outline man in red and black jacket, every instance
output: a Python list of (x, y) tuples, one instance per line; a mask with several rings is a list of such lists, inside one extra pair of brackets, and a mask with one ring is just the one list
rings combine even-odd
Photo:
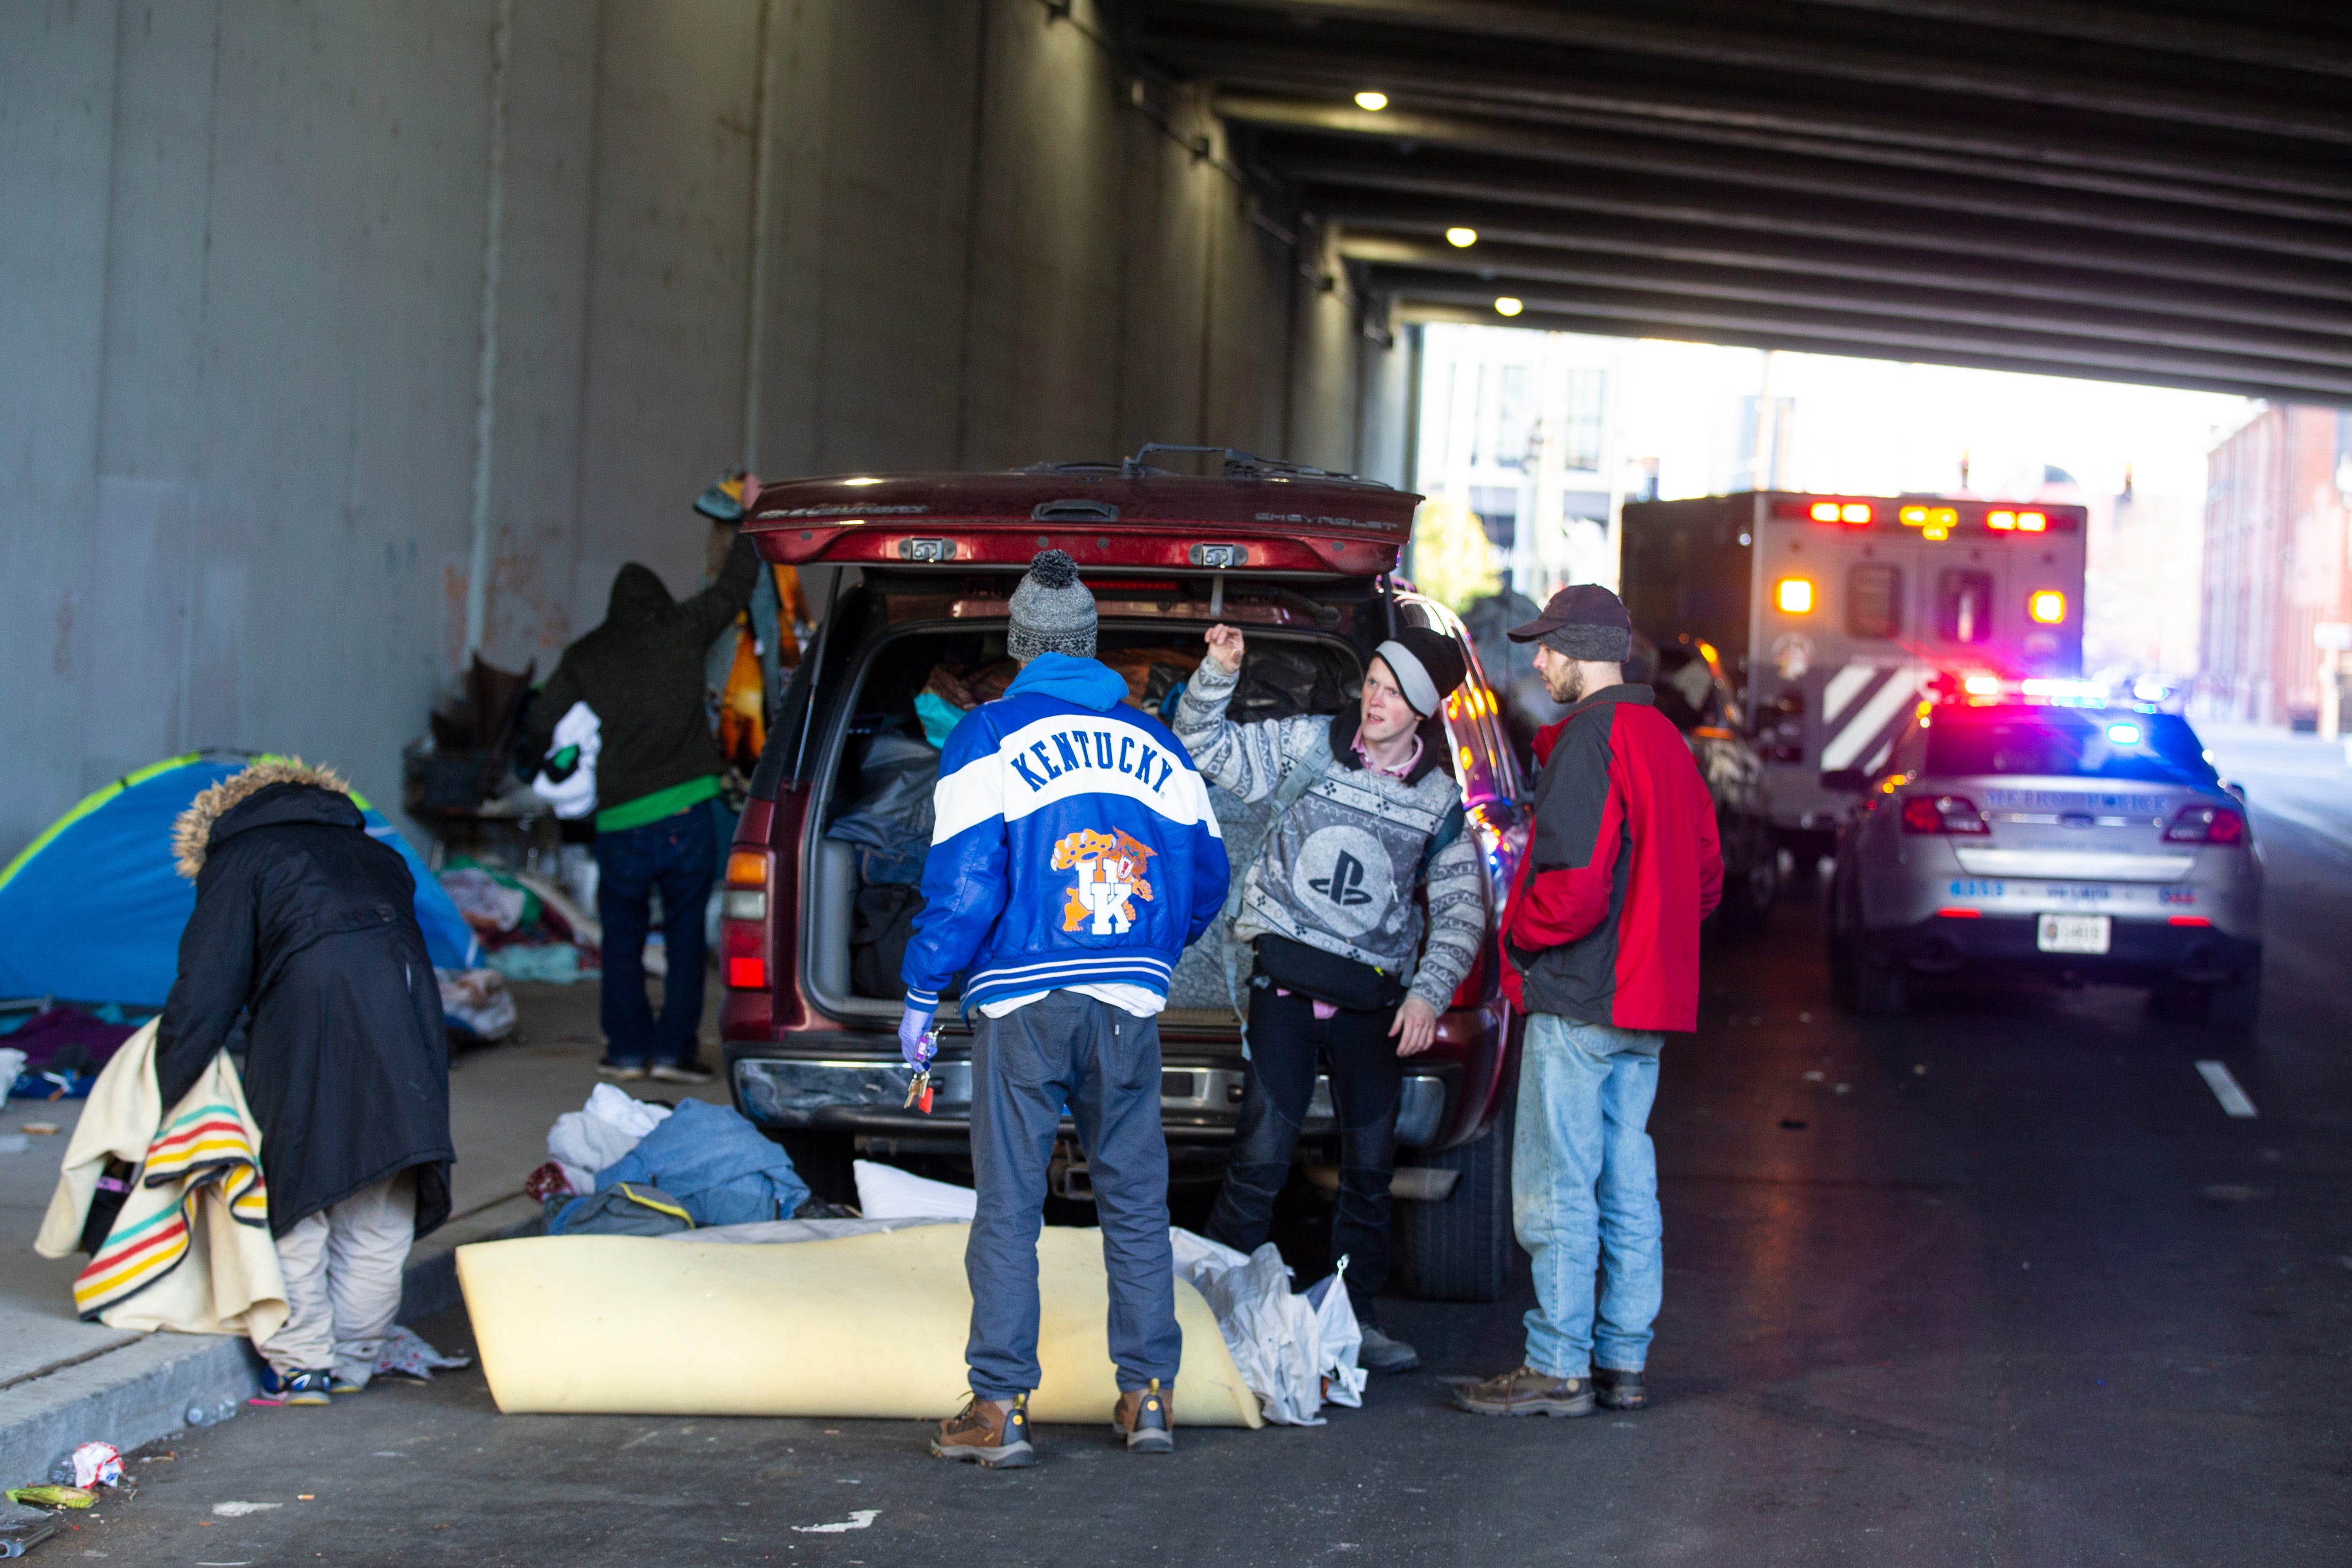
[(1631, 651), (1631, 621), (1614, 592), (1580, 584), (1558, 592), (1538, 619), (1508, 632), (1514, 641), (1537, 643), (1536, 666), (1553, 699), (1570, 706), (1563, 719), (1541, 732), (1531, 840), (1508, 901), (1503, 932), (1506, 993), (1527, 1012), (1513, 1160), (1514, 1218), (1519, 1240), (1530, 1254), (1539, 1306), (1528, 1312), (1526, 1363), (1515, 1371), (1455, 1391), (1459, 1404), (1478, 1414), (1583, 1416), (1596, 1406), (1635, 1410), (1646, 1403), (1642, 1375), (1664, 1285), (1654, 1153), (1644, 1127), (1655, 1093), (1663, 1032), (1696, 1027), (1700, 923), (1720, 899), (1721, 862), (1712, 800), (1678, 729), (1654, 709), (1649, 686), (1626, 684), (1621, 665)]

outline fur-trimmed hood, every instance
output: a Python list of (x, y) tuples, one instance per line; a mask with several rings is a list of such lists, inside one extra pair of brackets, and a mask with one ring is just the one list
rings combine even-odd
[(201, 791), (174, 821), (172, 843), (178, 874), (192, 881), (197, 877), (205, 862), (214, 830), (223, 817), (261, 791), (280, 783), (306, 785), (349, 798), (349, 782), (331, 768), (308, 765), (297, 758), (262, 759)]

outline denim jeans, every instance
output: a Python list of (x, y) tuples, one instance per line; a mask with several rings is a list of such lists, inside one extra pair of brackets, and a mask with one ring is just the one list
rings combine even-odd
[(1584, 1377), (1593, 1365), (1631, 1372), (1643, 1369), (1663, 1287), (1662, 1228), (1654, 1146), (1644, 1126), (1655, 1095), (1661, 1036), (1538, 1013), (1528, 1018), (1520, 1071), (1512, 1181), (1514, 1222), (1519, 1242), (1530, 1254), (1538, 1307), (1526, 1314), (1528, 1365), (1555, 1377)]
[(1318, 1061), (1327, 1065), (1340, 1133), (1340, 1173), (1330, 1246), (1332, 1260), (1349, 1259), (1344, 1281), (1360, 1321), (1374, 1322), (1373, 1300), (1387, 1280), (1397, 1112), (1405, 1067), (1389, 1033), (1393, 1013), (1340, 1009), (1329, 1019), (1317, 1019), (1311, 999), (1300, 995), (1277, 996), (1271, 986), (1258, 984), (1251, 991), (1244, 1097), (1227, 1171), (1206, 1232), (1211, 1239), (1247, 1253), (1265, 1241), (1277, 1196), (1289, 1177), (1294, 1150), (1309, 1106)]
[(1139, 1018), (1091, 998), (1059, 989), (998, 1019), (973, 1011), (971, 1142), (977, 1203), (965, 1258), (973, 1309), (967, 1354), (972, 1394), (1003, 1401), (1038, 1386), (1040, 1306), (1036, 1250), (1051, 1156), (1066, 1106), (1076, 1124), (1096, 1197), (1108, 1288), (1108, 1343), (1121, 1391), (1143, 1388), (1154, 1377), (1172, 1386), (1181, 1356), (1181, 1336), (1175, 1315), (1168, 1195), (1168, 1154), (1160, 1117), (1160, 1061), (1157, 1019)]
[[(718, 841), (712, 807), (702, 802), (660, 821), (596, 836), (594, 849), (598, 868), (597, 904), (603, 933), (600, 1008), (607, 1061), (627, 1066), (693, 1062), (698, 1056), (707, 953), (705, 908), (716, 881)], [(658, 1024), (650, 1009), (642, 956), (651, 922), (650, 900), (656, 886), (661, 893), (667, 979)]]

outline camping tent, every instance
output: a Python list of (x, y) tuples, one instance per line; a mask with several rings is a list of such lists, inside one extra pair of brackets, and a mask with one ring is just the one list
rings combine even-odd
[[(259, 758), (238, 753), (211, 751), (173, 758), (133, 772), (89, 795), (58, 821), (0, 873), (0, 997), (51, 997), (79, 1001), (162, 1007), (175, 977), (179, 936), (194, 904), (194, 887), (174, 872), (170, 835), (173, 821), (197, 793)], [(438, 967), (473, 967), (481, 961), (473, 935), (423, 860), (379, 812), (354, 790), (370, 833), (400, 851), (416, 880), (415, 912), (434, 963)]]

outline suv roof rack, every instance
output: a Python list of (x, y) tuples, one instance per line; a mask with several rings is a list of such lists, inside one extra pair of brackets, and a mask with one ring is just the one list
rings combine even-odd
[(1310, 480), (1390, 490), (1395, 486), (1351, 474), (1277, 459), (1267, 459), (1228, 446), (1145, 443), (1134, 455), (1118, 462), (1086, 461), (1032, 465), (1020, 472), (1037, 474), (1117, 472), (1121, 478), (1133, 479), (1152, 476), (1175, 476), (1172, 471), (1150, 465), (1146, 460), (1154, 454), (1217, 455), (1223, 458), (1223, 478), (1274, 478)]

